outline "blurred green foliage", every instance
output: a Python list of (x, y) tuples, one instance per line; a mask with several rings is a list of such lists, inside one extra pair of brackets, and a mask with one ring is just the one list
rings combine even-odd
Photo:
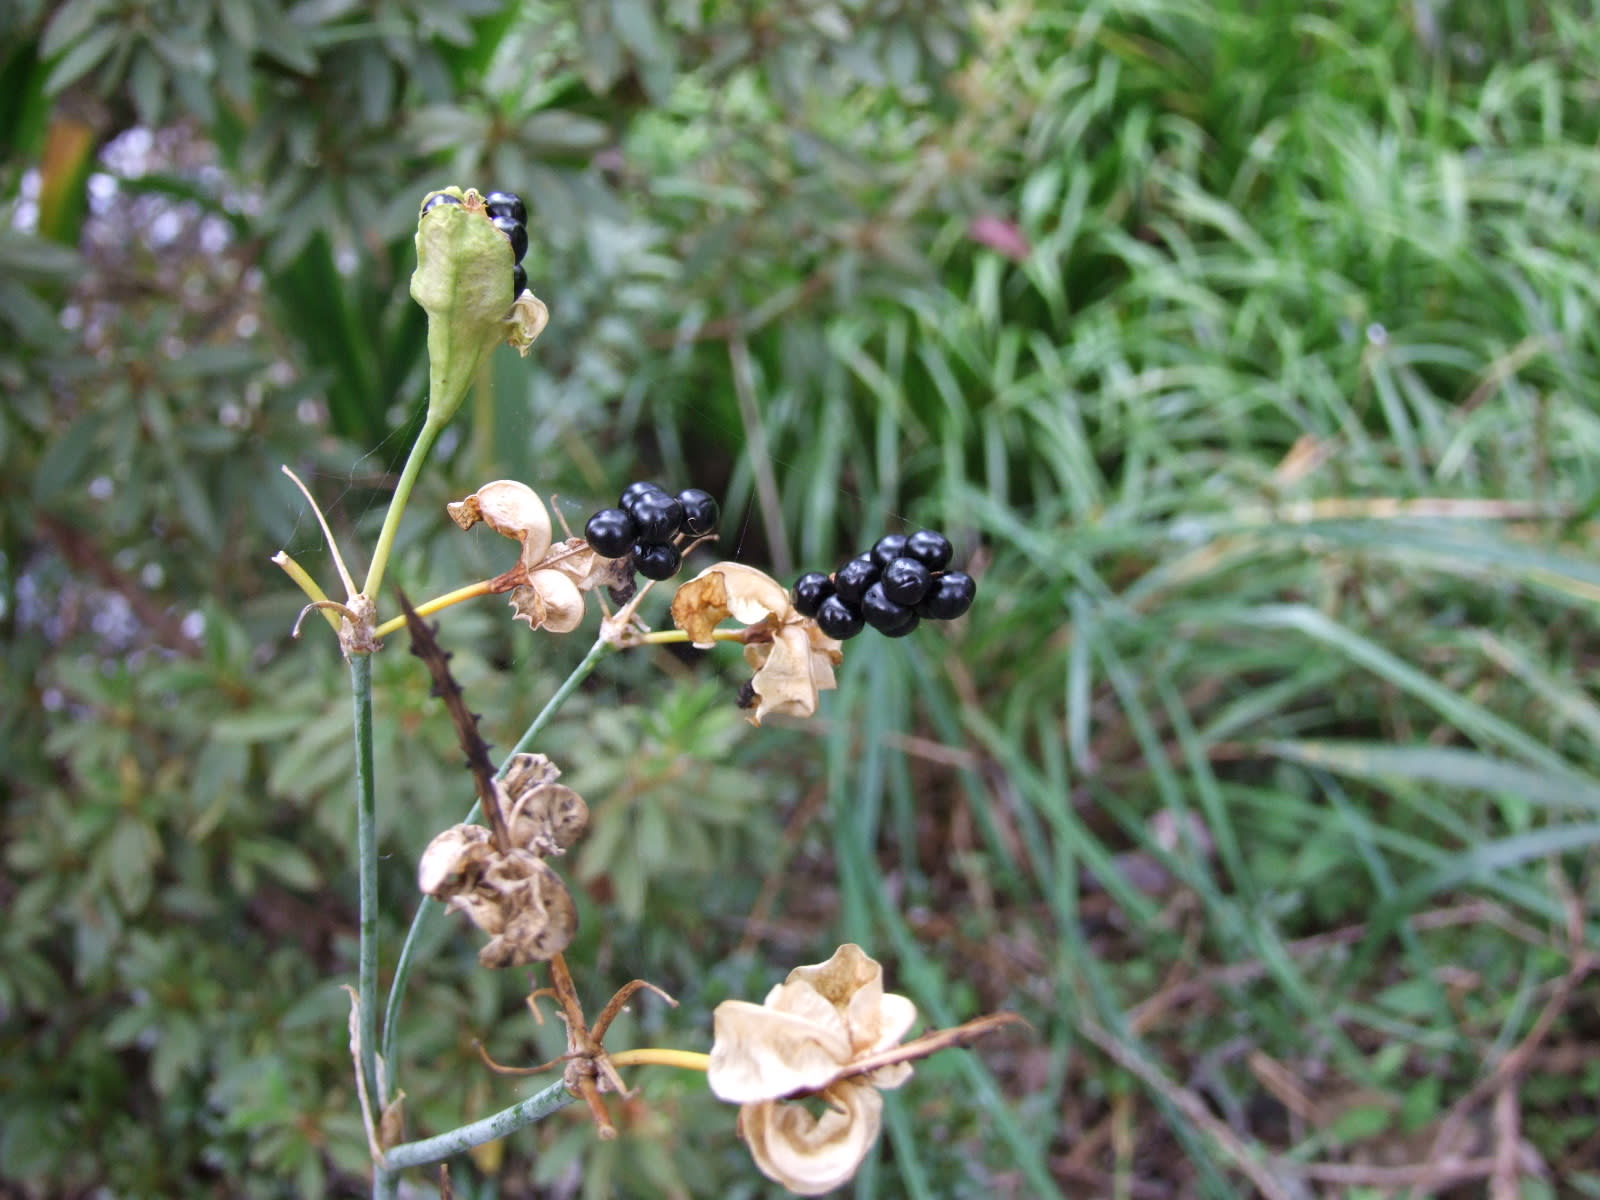
[[(1037, 1031), (927, 1063), (892, 1101), (862, 1196), (1092, 1195), (1130, 1177), (1177, 1195), (1237, 1195), (1231, 1155), (1170, 1089), (1185, 1089), (1296, 1187), (1314, 1166), (1421, 1161), (1452, 1108), (1529, 1029), (1543, 1029), (1517, 1077), (1521, 1134), (1552, 1180), (1594, 1193), (1594, 1073), (1569, 1056), (1597, 1031), (1576, 942), (1594, 944), (1600, 777), (1596, 660), (1600, 205), (1600, 26), (1577, 0), (1469, 5), (1251, 2), (655, 4), (21, 0), (0, 56), (0, 738), (6, 748), (0, 893), (0, 1177), (30, 1195), (358, 1195), (365, 1171), (338, 984), (354, 975), (351, 762), (345, 676), (319, 623), (290, 642), (299, 595), (266, 560), (280, 546), (331, 583), (320, 535), (278, 465), (307, 477), (346, 547), (369, 545), (423, 400), (422, 316), (406, 295), (416, 201), (445, 182), (519, 190), (532, 210), (529, 274), (553, 321), (526, 364), (503, 354), (421, 483), (391, 570), (415, 599), (504, 569), (509, 542), (452, 528), (441, 506), (499, 475), (528, 480), (576, 524), (634, 477), (710, 488), (723, 499), (722, 554), (786, 572), (829, 567), (888, 527), (944, 527), (982, 580), (978, 608), (960, 626), (850, 645), (839, 689), (807, 727), (747, 730), (734, 707), (738, 655), (615, 658), (565, 708), (546, 745), (598, 818), (569, 865), (583, 919), (571, 956), (587, 998), (645, 975), (683, 1004), (639, 1003), (617, 1040), (705, 1048), (711, 1008), (860, 939), (934, 1024), (1011, 1006)], [(610, 1146), (569, 1112), (455, 1169), (460, 1195), (767, 1195), (719, 1106), (694, 1081), (643, 1072)], [(408, 993), (400, 1069), (412, 1132), (436, 1133), (524, 1094), (477, 1061), (542, 1062), (563, 1047), (521, 1007), (523, 981), (477, 970), (472, 938), (440, 922)], [(452, 734), (416, 662), (395, 650), (375, 662), (386, 971), (413, 909), (416, 853), (471, 802)], [(583, 652), (582, 642), (529, 636), (494, 603), (443, 613), (440, 634), (489, 737), (508, 747)]]

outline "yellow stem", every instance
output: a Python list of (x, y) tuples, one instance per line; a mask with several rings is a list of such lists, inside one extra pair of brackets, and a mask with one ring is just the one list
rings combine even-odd
[[(414, 610), (419, 616), (427, 616), (458, 603), (480, 596), (495, 594), (491, 587), (493, 580), (485, 580), (455, 590), (416, 606)], [(374, 636), (381, 638), (405, 627), (406, 621), (404, 614), (381, 624), (374, 629)]]
[[(286, 552), (280, 551), (272, 557), (271, 561), (282, 568), (290, 577), (314, 603), (326, 605), (331, 601), (311, 576)], [(340, 628), (340, 616), (332, 609), (324, 607), (320, 610), (336, 634)]]
[[(688, 634), (685, 630), (674, 629), (653, 632), (641, 635), (637, 639), (638, 644), (667, 644), (684, 643), (690, 640)], [(712, 635), (714, 640), (723, 641), (743, 642), (747, 632), (742, 629), (715, 629)]]
[(675, 1067), (705, 1072), (709, 1065), (709, 1054), (664, 1048), (647, 1047), (608, 1054), (612, 1065), (619, 1067), (642, 1065), (657, 1065)]
[(333, 561), (339, 575), (346, 588), (347, 596), (352, 597), (356, 594), (354, 582), (343, 560), (333, 535), (324, 515), (307, 487), (287, 465), (281, 465), (280, 469), (300, 490), (311, 508), (324, 534)]

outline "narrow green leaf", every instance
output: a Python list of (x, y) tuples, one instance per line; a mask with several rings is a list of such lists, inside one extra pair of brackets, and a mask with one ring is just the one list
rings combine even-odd
[(129, 813), (118, 820), (105, 846), (104, 852), (109, 879), (124, 912), (134, 914), (142, 910), (149, 897), (153, 885), (152, 872), (160, 853), (160, 843), (151, 827)]
[(568, 153), (595, 150), (605, 145), (611, 138), (610, 128), (603, 122), (593, 118), (562, 110), (544, 110), (533, 114), (523, 122), (519, 130), (520, 137), (530, 148), (545, 153)]
[(71, 489), (83, 485), (87, 465), (95, 454), (105, 422), (103, 410), (92, 408), (86, 411), (49, 445), (34, 475), (32, 493), (35, 504), (46, 505), (55, 502)]
[(1534, 768), (1476, 751), (1456, 747), (1404, 746), (1365, 742), (1274, 742), (1264, 743), (1262, 748), (1279, 757), (1377, 783), (1396, 779), (1432, 783), (1476, 791), (1510, 794), (1538, 804), (1600, 812), (1600, 785), (1577, 772)]
[(31, 278), (36, 281), (48, 281), (61, 279), (80, 269), (82, 260), (75, 251), (65, 246), (27, 234), (11, 230), (0, 230), (0, 270), (9, 275), (18, 275)]
[(94, 70), (106, 56), (115, 50), (125, 35), (120, 24), (108, 22), (72, 44), (50, 71), (45, 83), (47, 94), (56, 95)]
[(160, 126), (163, 104), (166, 91), (166, 73), (155, 54), (141, 46), (133, 52), (128, 74), (127, 85), (140, 121), (151, 127)]
[(238, 843), (237, 851), (258, 863), (265, 873), (276, 878), (290, 888), (304, 892), (314, 892), (322, 880), (321, 872), (308, 854), (292, 845), (277, 839), (254, 839)]
[(1491, 741), (1557, 774), (1570, 770), (1562, 758), (1527, 732), (1449, 689), (1375, 642), (1335, 622), (1320, 611), (1300, 604), (1249, 608), (1237, 613), (1238, 622), (1260, 628), (1293, 628), (1336, 649), (1375, 674), (1427, 704), (1469, 736)]
[(248, 743), (272, 741), (302, 729), (306, 724), (309, 715), (304, 711), (253, 710), (239, 715), (215, 719), (208, 727), (211, 737), (225, 741)]
[(115, 28), (115, 22), (105, 20), (105, 10), (111, 6), (111, 0), (69, 0), (56, 9), (45, 29), (40, 44), (40, 55), (48, 59), (53, 57), (92, 34), (97, 23)]

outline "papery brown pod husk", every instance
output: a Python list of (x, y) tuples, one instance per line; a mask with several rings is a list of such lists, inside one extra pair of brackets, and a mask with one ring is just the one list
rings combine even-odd
[(488, 857), (494, 852), (490, 830), (482, 826), (470, 824), (458, 824), (436, 835), (425, 850), (419, 863), (418, 876), (419, 889), (425, 894), (440, 900), (447, 900), (463, 888), (472, 886), (472, 881), (483, 871)]
[(692, 643), (702, 649), (714, 646), (713, 631), (721, 622), (731, 617), (747, 625), (768, 621), (780, 623), (793, 612), (788, 590), (758, 569), (740, 563), (724, 562), (713, 565), (680, 586), (675, 594), (671, 609), (674, 623), (688, 634)]
[(464, 914), (492, 939), (479, 955), (485, 966), (514, 966), (545, 960), (564, 950), (577, 930), (577, 912), (565, 884), (533, 849), (519, 847), (502, 854), (494, 845), (488, 828), (463, 824), (444, 831), (431, 842), (419, 864), (419, 884), (423, 891)]
[(574, 845), (587, 829), (589, 813), (586, 803), (578, 793), (564, 785), (551, 783), (524, 790), (512, 801), (508, 824), (512, 840), (519, 846), (543, 855), (557, 855)]
[(687, 632), (692, 643), (703, 648), (714, 644), (714, 632), (721, 622), (730, 618), (771, 631), (764, 639), (747, 642), (744, 656), (756, 671), (752, 684), (755, 703), (749, 706), (751, 723), (757, 725), (772, 712), (806, 718), (816, 713), (819, 692), (837, 687), (833, 668), (843, 660), (839, 642), (822, 633), (815, 622), (794, 610), (789, 591), (761, 571), (740, 563), (716, 563), (680, 587), (671, 606), (674, 623)]
[(741, 1106), (737, 1129), (762, 1173), (796, 1195), (821, 1196), (849, 1182), (878, 1137), (881, 1125), (882, 1097), (874, 1087), (843, 1081), (821, 1094), (825, 1106), (816, 1114), (800, 1104), (766, 1101)]
[(809, 717), (815, 713), (820, 691), (837, 688), (834, 666), (843, 661), (838, 642), (822, 633), (810, 619), (785, 624), (775, 632), (770, 642), (749, 644), (744, 648), (745, 659), (757, 670), (752, 682), (757, 702), (749, 721), (758, 725), (765, 716), (773, 712), (799, 717)]
[(633, 578), (628, 557), (609, 559), (602, 557), (582, 538), (572, 537), (553, 544), (540, 565), (542, 569), (556, 570), (569, 577), (581, 591), (590, 591), (599, 586), (617, 586)]
[(515, 480), (496, 480), (482, 485), (477, 491), (461, 500), (447, 503), (447, 513), (462, 530), (470, 529), (481, 520), (497, 532), (521, 543), (520, 562), (531, 571), (544, 558), (551, 546), (552, 528), (547, 508), (537, 494), (527, 485)]
[(512, 590), (509, 601), (516, 619), (526, 620), (533, 629), (545, 628), (554, 633), (569, 633), (581, 624), (584, 614), (584, 605), (581, 592), (569, 576), (556, 569), (535, 570), (530, 576), (528, 584)]
[(532, 851), (515, 850), (499, 858), (485, 876), (485, 886), (499, 897), (499, 931), (479, 953), (480, 964), (493, 968), (520, 966), (549, 959), (567, 948), (577, 930), (577, 912), (570, 894), (559, 876)]
[(513, 755), (505, 768), (502, 782), (507, 795), (513, 802), (523, 792), (544, 784), (556, 782), (561, 776), (561, 770), (549, 757), (541, 753), (524, 752)]

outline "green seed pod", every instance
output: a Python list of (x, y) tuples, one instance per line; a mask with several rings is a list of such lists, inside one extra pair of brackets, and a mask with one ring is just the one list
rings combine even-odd
[[(429, 424), (443, 424), (456, 412), (486, 353), (502, 339), (525, 355), (548, 319), (546, 307), (529, 292), (512, 298), (510, 282), (515, 258), (507, 236), (495, 227), (477, 190), (452, 187), (425, 196), (415, 237), (418, 265), (411, 279), (410, 294), (428, 313), (428, 346), (430, 362)], [(460, 201), (428, 204), (442, 194)]]

